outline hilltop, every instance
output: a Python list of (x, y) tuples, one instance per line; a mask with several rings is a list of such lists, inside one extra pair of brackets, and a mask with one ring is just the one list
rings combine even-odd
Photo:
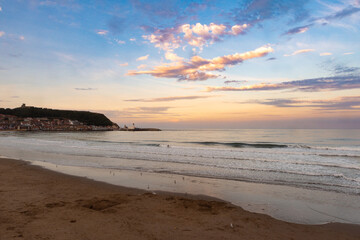
[(24, 103), (21, 107), (12, 109), (6, 108), (0, 108), (0, 114), (11, 116), (14, 116), (18, 118), (29, 118), (38, 119), (42, 118), (41, 121), (45, 118), (53, 121), (56, 120), (60, 123), (56, 125), (61, 125), (61, 119), (62, 120), (67, 120), (71, 122), (71, 125), (73, 125), (73, 122), (77, 122), (84, 126), (101, 127), (106, 127), (114, 129), (119, 129), (118, 125), (114, 123), (110, 120), (103, 114), (86, 111), (62, 110), (43, 108), (39, 108), (31, 106), (27, 106), (26, 107)]

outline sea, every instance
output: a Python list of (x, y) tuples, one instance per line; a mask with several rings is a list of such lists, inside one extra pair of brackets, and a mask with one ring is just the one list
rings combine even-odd
[[(158, 132), (129, 132), (121, 131), (95, 132), (0, 132), (0, 155), (4, 157), (47, 163), (57, 167), (63, 166), (68, 167), (106, 170), (113, 174), (117, 171), (129, 171), (133, 173), (145, 174), (189, 177), (211, 181), (218, 180), (225, 185), (229, 182), (233, 185), (247, 183), (252, 183), (270, 186), (282, 186), (304, 191), (313, 190), (329, 193), (334, 193), (360, 200), (360, 129), (212, 129), (210, 130), (165, 130)], [(357, 217), (353, 221), (360, 221), (360, 211)], [(360, 205), (355, 204), (354, 209), (360, 210)], [(153, 188), (151, 190), (165, 190)]]

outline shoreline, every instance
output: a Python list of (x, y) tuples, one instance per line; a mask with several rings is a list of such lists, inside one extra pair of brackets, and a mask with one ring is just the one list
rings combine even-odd
[(20, 238), (31, 239), (41, 238), (58, 239), (112, 239), (116, 238), (129, 239), (165, 239), (169, 238), (180, 239), (238, 239), (241, 235), (242, 239), (283, 239), (287, 238), (300, 239), (360, 239), (360, 226), (356, 225), (336, 223), (321, 225), (305, 225), (289, 223), (275, 219), (264, 214), (252, 213), (229, 203), (210, 197), (164, 192), (154, 192), (117, 186), (81, 177), (72, 176), (49, 170), (36, 166), (24, 161), (0, 158), (0, 207), (2, 214), (0, 218), (0, 235), (8, 239), (16, 239)]

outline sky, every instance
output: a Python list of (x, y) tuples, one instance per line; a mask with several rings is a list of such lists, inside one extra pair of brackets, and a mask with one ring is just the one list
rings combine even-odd
[(24, 103), (31, 106), (61, 109), (83, 110), (103, 113), (116, 123), (146, 127), (173, 128), (360, 128), (360, 0), (293, 0), (260, 0), (220, 1), (213, 0), (187, 1), (168, 0), (164, 1), (136, 0), (121, 1), (29, 0), (0, 0), (0, 108), (15, 108)]

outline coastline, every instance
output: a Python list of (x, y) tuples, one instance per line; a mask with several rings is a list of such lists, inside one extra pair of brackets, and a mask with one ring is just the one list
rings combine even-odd
[(188, 239), (192, 238), (201, 239), (238, 239), (241, 235), (241, 239), (359, 239), (360, 229), (358, 225), (345, 224), (305, 225), (289, 223), (275, 219), (263, 214), (251, 213), (229, 203), (208, 197), (164, 192), (154, 192), (117, 186), (92, 180), (86, 178), (67, 175), (32, 165), (24, 161), (0, 158), (0, 207), (2, 214), (0, 218), (0, 235), (7, 239), (34, 239), (38, 238), (61, 239), (112, 239), (116, 238), (129, 239)]

